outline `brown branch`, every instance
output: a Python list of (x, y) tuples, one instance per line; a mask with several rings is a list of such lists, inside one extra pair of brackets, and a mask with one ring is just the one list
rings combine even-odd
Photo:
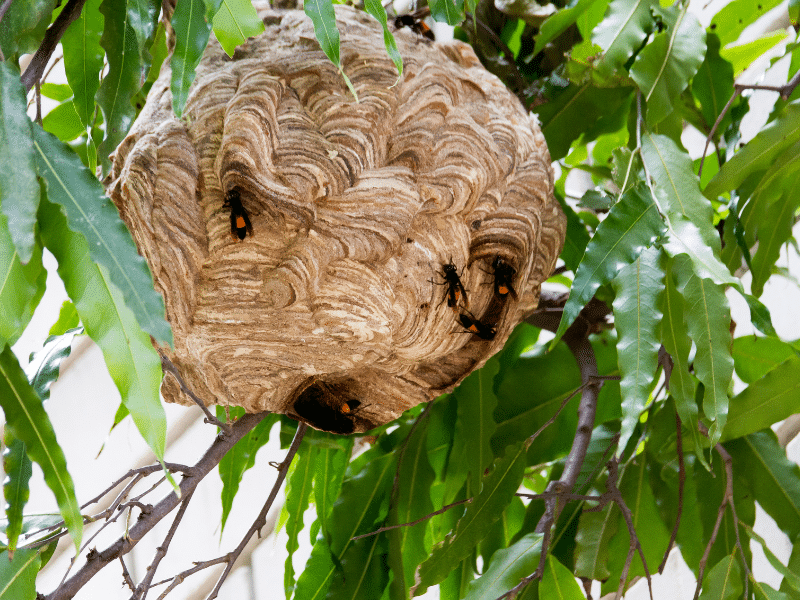
[(676, 539), (681, 519), (683, 506), (683, 495), (686, 476), (683, 452), (682, 439), (682, 422), (676, 410), (675, 416), (676, 424), (676, 437), (677, 450), (676, 448), (679, 469), (678, 480), (678, 504), (675, 524), (672, 531), (669, 543), (663, 557), (663, 559), (658, 569), (659, 574), (663, 573), (665, 567), (670, 553)]
[[(133, 526), (128, 533), (120, 538), (103, 551), (90, 553), (86, 558), (86, 562), (80, 570), (44, 598), (48, 600), (67, 600), (71, 598), (103, 568), (120, 557), (131, 551), (137, 543), (177, 506), (181, 500), (173, 491), (155, 505), (149, 514), (143, 515)], [(203, 456), (191, 469), (191, 474), (187, 474), (180, 483), (181, 498), (191, 493), (202, 480), (219, 462), (226, 453), (243, 437), (248, 433), (269, 413), (265, 412), (256, 414), (246, 414), (233, 425), (229, 434), (220, 433)]]
[(13, 2), (13, 0), (4, 0), (4, 1), (0, 7), (0, 23)]
[(119, 558), (122, 570), (123, 580), (132, 592), (135, 591), (136, 587), (125, 564), (124, 559), (121, 555)]
[(69, 25), (80, 16), (85, 0), (69, 0), (56, 19), (45, 32), (45, 36), (22, 76), (21, 80), (27, 93), (33, 87), (35, 83), (40, 81), (48, 62)]
[(416, 525), (426, 520), (443, 513), (456, 506), (472, 502), (472, 497), (454, 502), (443, 507), (416, 520), (411, 522), (381, 527), (377, 530), (350, 538), (352, 542), (360, 539), (376, 535), (381, 533), (387, 531), (403, 527), (408, 527)]
[(231, 425), (222, 422), (210, 411), (205, 402), (201, 399), (188, 387), (175, 366), (172, 362), (164, 353), (159, 350), (159, 354), (161, 359), (162, 369), (171, 373), (176, 379), (182, 391), (199, 406), (206, 416), (203, 422), (215, 425), (220, 429), (229, 434)]

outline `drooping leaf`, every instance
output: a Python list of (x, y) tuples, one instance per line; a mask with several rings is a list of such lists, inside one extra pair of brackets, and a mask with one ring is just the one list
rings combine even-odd
[[(335, 436), (329, 434), (327, 439), (329, 443), (319, 446), (319, 453), (316, 463), (316, 471), (314, 485), (314, 493), (317, 516), (323, 535), (327, 537), (327, 525), (334, 502), (339, 494), (346, 469), (352, 451), (353, 439), (349, 437)], [(317, 434), (314, 438), (319, 439), (322, 434)], [(312, 537), (311, 542), (315, 542)]]
[(32, 475), (32, 464), (30, 459), (27, 455), (24, 443), (15, 437), (10, 427), (5, 429), (3, 440), (4, 449), (2, 456), (2, 465), (5, 476), (3, 483), (3, 493), (6, 505), (5, 512), (7, 522), (5, 531), (9, 555), (13, 557), (23, 525), (23, 512), (30, 495), (29, 482)]
[(454, 451), (463, 454), (467, 462), (468, 476), (473, 490), (477, 491), (485, 470), (492, 463), (494, 456), (491, 449), (490, 440), (496, 429), (493, 414), (498, 402), (493, 390), (494, 377), (500, 368), (497, 359), (491, 359), (485, 367), (471, 374), (454, 392), (456, 399), (458, 414), (455, 436), (462, 443), (455, 446)]
[(125, 304), (134, 314), (140, 326), (157, 340), (172, 345), (172, 332), (164, 317), (164, 303), (159, 293), (154, 290), (152, 276), (145, 260), (138, 252), (131, 236), (113, 204), (105, 195), (99, 181), (91, 175), (72, 151), (53, 136), (36, 127), (34, 131), (34, 143), (39, 173), (46, 181), (49, 200), (61, 206), (66, 213), (69, 229), (84, 239), (93, 262), (106, 268), (115, 286), (122, 292)]
[(294, 590), (295, 581), (292, 560), (294, 553), (299, 547), (298, 537), (303, 527), (303, 516), (308, 506), (312, 492), (317, 454), (317, 446), (306, 444), (300, 447), (294, 468), (287, 484), (285, 506), (288, 512), (288, 519), (286, 523), (286, 532), (288, 536), (287, 548), (288, 554), (284, 569), (284, 589), (288, 600), (291, 596)]
[(585, 511), (580, 515), (576, 537), (575, 575), (597, 580), (607, 579), (611, 574), (608, 568), (609, 554), (608, 543), (615, 536), (622, 521), (620, 512), (613, 503), (608, 503), (599, 511), (589, 512)]
[(159, 460), (163, 461), (166, 433), (166, 418), (159, 394), (162, 373), (159, 355), (153, 347), (149, 335), (141, 329), (133, 313), (126, 305), (121, 293), (112, 282), (105, 269), (93, 264), (85, 237), (69, 229), (65, 218), (58, 206), (44, 199), (40, 205), (39, 218), (43, 242), (59, 263), (58, 272), (88, 334), (100, 347), (110, 374), (141, 435)]
[(431, 15), (436, 22), (445, 22), (449, 25), (459, 25), (463, 19), (463, 0), (432, 0), (430, 3)]
[(560, 257), (564, 262), (566, 267), (572, 271), (576, 270), (583, 256), (590, 237), (585, 224), (581, 220), (570, 206), (564, 203), (562, 206), (567, 217), (567, 231), (564, 246)]
[(712, 423), (709, 429), (709, 437), (712, 447), (719, 439), (727, 418), (728, 408), (728, 389), (733, 371), (733, 360), (731, 354), (730, 313), (729, 305), (723, 288), (709, 280), (692, 275), (691, 268), (686, 258), (674, 262), (679, 288), (686, 302), (685, 319), (689, 334), (697, 349), (693, 365), (698, 379), (704, 384), (705, 390), (703, 408), (705, 415)]
[(53, 493), (77, 550), (80, 546), (83, 524), (78, 503), (75, 494), (73, 481), (67, 470), (66, 459), (57, 441), (52, 425), (39, 397), (29, 383), (10, 348), (6, 347), (0, 354), (0, 403), (6, 419), (6, 423), (13, 433), (14, 437), (25, 444), (28, 456), (41, 467), (46, 483)]
[(648, 248), (634, 262), (622, 269), (613, 281), (616, 297), (613, 303), (614, 320), (618, 333), (617, 349), (621, 379), (620, 385), (623, 415), (618, 449), (623, 451), (638, 422), (656, 382), (655, 377), (659, 347), (658, 332), (662, 316), (658, 309), (661, 293), (664, 287), (663, 281), (664, 275), (659, 266), (660, 252), (657, 248)]
[(52, 14), (55, 4), (55, 0), (30, 0), (26, 2), (12, 2), (7, 11), (0, 22), (0, 48), (8, 64), (15, 62), (12, 58), (27, 53), (34, 53), (38, 48), (44, 36), (45, 30), (50, 23)]
[(787, 359), (795, 356), (797, 352), (792, 345), (777, 338), (767, 337), (763, 338), (754, 336), (745, 336), (734, 339), (732, 352), (736, 374), (746, 384), (750, 384), (758, 380)]
[(0, 217), (0, 344), (15, 343), (27, 326), (45, 290), (46, 272), (42, 264), (42, 246), (37, 243), (33, 248), (27, 264), (22, 264), (6, 227), (4, 218)]
[(26, 370), (29, 380), (37, 395), (43, 400), (48, 400), (50, 395), (50, 387), (58, 379), (61, 363), (71, 354), (71, 346), (75, 336), (83, 333), (83, 328), (77, 327), (66, 331), (63, 335), (49, 336), (40, 352), (32, 354), (30, 362)]
[[(27, 263), (33, 255), (35, 242), (34, 237), (34, 229), (40, 194), (39, 185), (36, 179), (35, 158), (30, 120), (26, 113), (26, 99), (19, 73), (6, 62), (0, 62), (0, 209), (5, 217), (14, 247), (21, 263)], [(0, 27), (5, 27), (10, 11), (0, 23)]]
[(92, 125), (95, 102), (95, 96), (100, 84), (99, 76), (103, 66), (104, 51), (100, 44), (103, 27), (103, 18), (99, 9), (101, 0), (87, 0), (80, 15), (68, 28), (61, 40), (63, 48), (65, 73), (74, 95), (74, 108), (82, 124), (84, 130)]
[(529, 533), (509, 547), (495, 552), (489, 566), (481, 576), (469, 584), (469, 591), (464, 600), (482, 600), (486, 598), (497, 598), (518, 584), (521, 578), (533, 573), (538, 565), (541, 549), (542, 533)]
[(209, 40), (212, 24), (206, 20), (204, 0), (178, 0), (171, 22), (175, 33), (175, 46), (170, 62), (172, 77), (170, 88), (173, 99), (173, 110), (179, 118), (182, 114), (187, 100), (190, 87), (195, 77), (195, 71)]
[(605, 18), (592, 34), (592, 42), (600, 46), (604, 52), (604, 56), (594, 65), (602, 73), (609, 73), (621, 68), (639, 46), (646, 37), (653, 24), (651, 9), (654, 5), (654, 0), (611, 0)]
[(38, 549), (22, 549), (15, 552), (12, 561), (7, 551), (0, 552), (0, 598), (11, 600), (31, 600), (36, 597), (35, 580), (41, 567), (43, 547)]
[(732, 276), (728, 270), (715, 253), (713, 249), (704, 242), (703, 235), (696, 225), (684, 217), (667, 218), (667, 229), (668, 233), (662, 246), (670, 256), (675, 257), (685, 255), (691, 261), (694, 274), (703, 279), (709, 279), (717, 284), (726, 284), (731, 285), (739, 291), (743, 291), (740, 280)]
[(709, 198), (715, 198), (724, 192), (738, 188), (752, 173), (769, 168), (775, 160), (788, 148), (800, 139), (800, 100), (795, 100), (787, 105), (782, 115), (765, 127), (751, 140), (729, 160), (725, 163), (717, 174), (703, 191), (704, 195)]
[(454, 567), (462, 561), (488, 532), (492, 524), (496, 521), (519, 487), (524, 473), (526, 449), (525, 444), (516, 444), (506, 449), (506, 453), (495, 461), (491, 471), (485, 478), (480, 493), (474, 497), (457, 526), (444, 540), (433, 548), (428, 559), (419, 566), (415, 578), (417, 584), (411, 592), (415, 595), (421, 595), (430, 586), (443, 581)]
[(743, 589), (743, 583), (741, 575), (741, 569), (739, 565), (740, 558), (734, 553), (720, 560), (707, 574), (704, 581), (703, 590), (698, 600), (735, 600), (741, 596)]
[(560, 562), (550, 553), (547, 558), (547, 562), (539, 589), (540, 597), (556, 600), (584, 600), (585, 596), (578, 583), (571, 571)]
[(579, 267), (554, 340), (551, 347), (559, 340), (600, 286), (610, 282), (620, 269), (634, 261), (644, 250), (652, 245), (665, 231), (665, 227), (649, 191), (643, 186), (639, 186), (622, 196), (603, 222), (599, 225), (594, 236), (587, 246), (586, 252)]
[(385, 533), (357, 540), (350, 546), (340, 561), (341, 569), (336, 572), (327, 599), (332, 600), (381, 600), (389, 582), (389, 570), (387, 566), (387, 543)]
[[(751, 581), (755, 595), (756, 600), (789, 600), (789, 597), (785, 593), (775, 590), (770, 586), (762, 582), (751, 579)], [(773, 556), (776, 561), (783, 566), (777, 558)]]
[(232, 58), (236, 47), (242, 44), (249, 38), (257, 35), (264, 31), (264, 24), (258, 17), (255, 9), (250, 0), (222, 0), (222, 4), (212, 20), (213, 30), (224, 51)]
[(384, 42), (387, 53), (395, 65), (397, 69), (399, 76), (402, 76), (403, 70), (403, 61), (392, 33), (388, 27), (386, 12), (382, 3), (378, 0), (365, 0), (364, 5), (364, 10), (373, 16), (381, 25), (383, 29)]
[[(714, 124), (734, 92), (733, 83), (733, 68), (731, 64), (720, 56), (720, 39), (715, 33), (709, 33), (706, 40), (707, 44), (707, 51), (703, 62), (692, 81), (692, 93), (700, 104), (700, 109), (708, 131)], [(732, 119), (728, 113), (723, 119), (719, 126), (718, 131), (723, 133)]]
[[(430, 421), (426, 419), (418, 423), (405, 444), (400, 464), (397, 492), (393, 499), (389, 517), (391, 524), (410, 523), (435, 511), (430, 496), (430, 488), (434, 481), (434, 473), (428, 461), (426, 440)], [(393, 573), (390, 594), (395, 598), (410, 598), (410, 588), (414, 582), (414, 571), (419, 564), (424, 561), (428, 554), (425, 544), (427, 521), (411, 527), (401, 527), (388, 532), (389, 546), (389, 566)]]
[(340, 35), (336, 24), (334, 8), (331, 0), (314, 0), (304, 3), (304, 10), (306, 14), (312, 21), (314, 25), (316, 37), (320, 44), (321, 48), (332, 63), (341, 69), (340, 50)]
[(782, 563), (775, 555), (769, 547), (765, 540), (760, 536), (748, 525), (744, 524), (743, 527), (750, 538), (761, 546), (770, 565), (784, 577), (786, 582), (797, 590), (800, 590), (800, 576)]
[(706, 50), (705, 33), (696, 17), (688, 11), (688, 5), (677, 5), (661, 9), (675, 21), (664, 31), (658, 34), (638, 53), (630, 71), (631, 76), (641, 91), (647, 104), (646, 122), (649, 128), (658, 123), (674, 110), (674, 103), (695, 75), (703, 61)]
[(727, 423), (721, 441), (731, 440), (765, 428), (797, 412), (797, 398), (800, 391), (800, 357), (793, 356), (770, 371), (760, 379), (752, 383), (738, 395), (731, 399)]

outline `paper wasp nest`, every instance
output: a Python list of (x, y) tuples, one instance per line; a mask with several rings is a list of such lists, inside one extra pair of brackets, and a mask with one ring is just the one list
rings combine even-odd
[[(514, 326), (536, 306), (541, 282), (551, 273), (563, 242), (566, 221), (553, 195), (553, 178), (548, 151), (539, 127), (498, 79), (484, 70), (468, 45), (458, 42), (436, 44), (405, 28), (395, 34), (405, 64), (401, 80), (385, 51), (381, 27), (370, 15), (337, 5), (343, 67), (359, 95), (356, 103), (337, 70), (320, 50), (310, 21), (300, 11), (262, 12), (267, 31), (238, 48), (231, 60), (213, 40), (201, 61), (182, 119), (173, 116), (167, 62), (130, 134), (117, 149), (108, 188), (163, 293), (176, 344), (172, 359), (193, 392), (210, 403), (239, 405), (251, 412), (267, 410), (288, 414), (320, 429), (341, 433), (362, 432), (396, 418), (403, 411), (447, 391), (501, 348)], [(165, 400), (191, 405), (169, 373), (161, 386)]]

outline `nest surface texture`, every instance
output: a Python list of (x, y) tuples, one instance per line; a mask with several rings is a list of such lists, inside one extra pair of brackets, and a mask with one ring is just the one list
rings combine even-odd
[[(239, 47), (231, 59), (213, 40), (202, 59), (182, 118), (173, 115), (169, 65), (165, 66), (130, 134), (117, 149), (107, 188), (151, 268), (174, 332), (175, 352), (165, 349), (192, 391), (207, 402), (288, 414), (320, 429), (341, 433), (362, 432), (396, 418), (403, 411), (447, 391), (501, 348), (514, 326), (537, 305), (540, 286), (553, 269), (563, 243), (566, 221), (553, 194), (553, 177), (547, 146), (537, 125), (502, 83), (482, 67), (469, 46), (457, 41), (438, 45), (405, 28), (395, 34), (405, 64), (401, 79), (385, 51), (381, 26), (367, 14), (337, 5), (343, 67), (359, 96), (356, 103), (338, 72), (318, 47), (311, 22), (299, 11), (262, 11), (266, 32)], [(165, 400), (191, 404), (170, 373), (161, 386)]]

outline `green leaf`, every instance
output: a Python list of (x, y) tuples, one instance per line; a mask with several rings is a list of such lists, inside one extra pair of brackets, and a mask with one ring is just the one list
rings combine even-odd
[[(706, 40), (707, 44), (707, 50), (704, 60), (692, 82), (691, 92), (700, 104), (700, 109), (709, 132), (734, 92), (733, 83), (733, 68), (730, 62), (720, 57), (720, 39), (715, 33), (709, 33)], [(728, 113), (720, 124), (718, 131), (723, 133), (732, 120)]]
[(51, 15), (55, 6), (55, 0), (29, 0), (24, 2), (12, 2), (7, 11), (0, 22), (0, 48), (8, 64), (15, 62), (13, 58), (26, 53), (34, 53), (38, 48), (44, 36), (45, 30), (51, 21)]
[(52, 425), (39, 397), (29, 383), (11, 350), (7, 346), (0, 355), (0, 405), (4, 412), (7, 424), (16, 438), (25, 444), (28, 456), (40, 466), (43, 472), (45, 481), (56, 497), (57, 503), (77, 550), (79, 550), (83, 523), (75, 493), (72, 479), (67, 470), (66, 459), (57, 441)]
[(104, 195), (102, 185), (88, 171), (73, 152), (56, 138), (36, 127), (34, 131), (35, 145), (39, 173), (46, 181), (50, 201), (59, 204), (65, 211), (70, 229), (84, 239), (90, 253), (92, 261), (108, 270), (114, 284), (123, 294), (125, 305), (132, 310), (140, 326), (158, 341), (172, 345), (172, 332), (164, 317), (164, 303), (159, 293), (154, 290), (152, 278), (146, 262), (138, 252), (130, 234), (111, 201)]
[(698, 600), (736, 600), (742, 593), (743, 589), (743, 585), (739, 563), (739, 559), (735, 553), (720, 560), (707, 574), (704, 581), (703, 590)]
[(600, 286), (610, 282), (620, 269), (634, 261), (644, 250), (652, 245), (666, 230), (655, 203), (646, 188), (642, 185), (623, 195), (617, 204), (613, 206), (605, 220), (599, 225), (594, 236), (587, 246), (586, 252), (579, 267), (555, 337), (551, 345), (551, 349), (575, 319)]
[(295, 587), (294, 571), (292, 561), (293, 553), (299, 548), (298, 537), (303, 527), (303, 516), (309, 504), (315, 472), (315, 465), (317, 454), (317, 447), (304, 443), (298, 451), (298, 455), (294, 469), (288, 482), (285, 498), (285, 506), (288, 513), (288, 519), (286, 523), (286, 530), (288, 537), (287, 546), (288, 556), (285, 563), (284, 574), (284, 587), (287, 600), (291, 597)]
[(560, 257), (564, 262), (566, 267), (573, 272), (576, 271), (585, 252), (586, 247), (590, 239), (586, 226), (571, 207), (565, 203), (561, 205), (567, 217), (567, 231), (564, 246)]
[(691, 262), (694, 273), (700, 278), (709, 279), (718, 284), (728, 284), (743, 292), (740, 280), (732, 276), (725, 265), (721, 261), (710, 246), (704, 242), (702, 233), (695, 224), (683, 217), (667, 219), (668, 235), (662, 246), (670, 256), (675, 257), (686, 255)]
[[(40, 196), (39, 184), (36, 179), (35, 159), (30, 120), (27, 115), (25, 93), (21, 83), (19, 73), (6, 62), (0, 62), (0, 209), (5, 217), (16, 250), (22, 263), (27, 263), (33, 255), (35, 242), (34, 233), (36, 214)], [(0, 23), (5, 27), (10, 12)]]
[(616, 295), (613, 305), (614, 320), (618, 333), (617, 349), (621, 380), (620, 384), (623, 414), (618, 449), (622, 452), (631, 436), (648, 401), (650, 393), (654, 387), (659, 348), (658, 331), (662, 316), (658, 309), (661, 294), (664, 287), (664, 274), (659, 267), (660, 251), (655, 248), (648, 248), (635, 261), (621, 270), (613, 282)]
[(585, 12), (594, 6), (598, 0), (578, 0), (572, 3), (572, 5), (559, 10), (547, 18), (541, 26), (538, 33), (535, 37), (535, 47), (532, 55), (535, 56), (544, 49), (545, 46), (563, 33), (568, 28)]
[(731, 355), (730, 308), (723, 288), (709, 280), (693, 276), (687, 259), (675, 261), (675, 271), (681, 292), (686, 302), (685, 318), (689, 334), (697, 349), (693, 364), (696, 375), (705, 387), (703, 410), (706, 417), (712, 421), (709, 431), (710, 445), (715, 445), (719, 440), (727, 418), (728, 410), (728, 391), (733, 371), (733, 360)]
[(341, 560), (341, 569), (336, 574), (327, 598), (331, 600), (379, 600), (385, 596), (384, 592), (389, 582), (389, 572), (386, 567), (387, 555), (387, 546), (385, 533), (357, 540), (348, 548)]
[(770, 371), (760, 379), (751, 384), (744, 390), (730, 401), (730, 409), (726, 426), (721, 441), (731, 440), (763, 429), (797, 412), (797, 398), (800, 393), (800, 357), (794, 356)]
[(60, 309), (58, 318), (51, 328), (48, 333), (49, 336), (58, 336), (62, 335), (71, 329), (78, 327), (80, 323), (79, 317), (73, 303), (68, 300), (64, 300)]
[(752, 173), (769, 168), (787, 149), (800, 139), (800, 100), (795, 100), (787, 105), (782, 115), (762, 129), (758, 134), (722, 166), (720, 170), (703, 191), (704, 195), (709, 198), (715, 198), (724, 192), (738, 188)]
[(751, 42), (735, 46), (727, 46), (720, 51), (720, 55), (727, 60), (733, 65), (735, 78), (740, 75), (762, 55), (787, 38), (787, 31), (781, 30), (765, 34)]
[(364, 10), (375, 18), (381, 25), (383, 29), (384, 42), (387, 53), (395, 65), (399, 75), (401, 76), (403, 72), (403, 61), (398, 49), (393, 35), (388, 27), (386, 12), (382, 3), (378, 0), (365, 0), (364, 5)]
[[(419, 422), (406, 441), (399, 469), (399, 481), (403, 483), (398, 486), (396, 497), (392, 499), (392, 507), (389, 514), (390, 524), (410, 523), (435, 511), (430, 496), (430, 489), (434, 482), (434, 473), (429, 463), (427, 453), (427, 440), (429, 419)], [(410, 589), (414, 582), (414, 572), (417, 566), (427, 558), (428, 554), (425, 544), (427, 520), (413, 527), (401, 527), (388, 532), (389, 546), (389, 566), (394, 574), (390, 592), (394, 598), (410, 598)]]
[(149, 335), (140, 328), (134, 315), (125, 304), (121, 293), (113, 284), (105, 270), (91, 262), (88, 244), (83, 236), (70, 230), (58, 206), (44, 200), (40, 205), (39, 220), (43, 241), (59, 263), (58, 272), (88, 334), (100, 347), (110, 374), (139, 431), (158, 459), (163, 462), (166, 433), (166, 418), (159, 394), (162, 373), (160, 359), (151, 342)]
[(175, 33), (175, 46), (170, 62), (172, 77), (170, 89), (173, 97), (173, 110), (179, 118), (182, 114), (187, 100), (190, 87), (195, 77), (195, 71), (209, 40), (212, 25), (206, 21), (204, 13), (205, 6), (202, 0), (178, 0), (171, 22)]
[(639, 52), (630, 70), (630, 74), (643, 94), (647, 105), (646, 121), (649, 128), (660, 122), (673, 111), (675, 101), (687, 87), (690, 80), (694, 77), (703, 61), (706, 50), (705, 33), (696, 17), (688, 12), (688, 5), (675, 5), (671, 8), (663, 8), (664, 12), (674, 13), (675, 23), (665, 31), (658, 34)]
[(7, 343), (11, 344), (15, 343), (27, 326), (45, 290), (47, 272), (42, 266), (42, 247), (38, 242), (32, 249), (32, 253), (26, 265), (22, 264), (5, 225), (4, 219), (0, 218), (0, 345)]
[(734, 339), (732, 355), (736, 372), (740, 379), (746, 384), (750, 384), (756, 381), (783, 362), (796, 355), (797, 351), (788, 343), (774, 337), (757, 337), (753, 335)]
[(713, 209), (709, 200), (703, 196), (700, 190), (698, 177), (694, 173), (692, 162), (688, 154), (677, 146), (669, 137), (644, 131), (642, 135), (642, 158), (655, 182), (655, 193), (662, 209), (668, 216), (674, 218), (683, 217), (689, 220), (698, 228), (705, 244), (718, 252), (720, 247), (719, 235), (713, 226)]
[(331, 0), (311, 0), (304, 3), (304, 10), (307, 16), (312, 20), (315, 30), (315, 35), (323, 51), (332, 63), (341, 70), (340, 51), (340, 37), (335, 18), (335, 14)]
[(518, 584), (520, 579), (534, 572), (538, 564), (540, 557), (542, 537), (542, 533), (529, 533), (509, 547), (495, 552), (489, 566), (481, 577), (470, 582), (469, 591), (464, 600), (480, 600), (499, 597)]
[(429, 3), (431, 11), (431, 15), (436, 22), (445, 22), (449, 25), (455, 26), (460, 24), (463, 19), (463, 0), (433, 0)]
[(41, 555), (45, 548), (37, 549), (22, 549), (15, 552), (12, 561), (7, 551), (0, 553), (0, 599), (7, 600), (32, 600), (36, 598), (35, 579), (41, 567)]
[(507, 548), (515, 537), (520, 531), (522, 527), (526, 511), (526, 508), (520, 497), (515, 497), (503, 512), (490, 531), (480, 544), (480, 553), (485, 565), (489, 564), (496, 551)]
[(49, 399), (50, 387), (58, 378), (61, 364), (71, 353), (72, 343), (76, 335), (83, 333), (83, 328), (79, 327), (68, 330), (63, 335), (51, 336), (46, 340), (43, 349), (31, 355), (30, 363), (26, 371), (36, 394), (44, 401)]
[(741, 525), (749, 537), (757, 543), (761, 545), (767, 559), (771, 566), (777, 570), (780, 574), (784, 576), (785, 580), (796, 589), (800, 589), (800, 577), (790, 569), (785, 566), (775, 555), (771, 550), (764, 539), (755, 532), (752, 527), (746, 524)]
[(709, 29), (718, 35), (723, 46), (727, 45), (737, 40), (744, 29), (779, 4), (782, 0), (759, 0), (755, 3), (751, 0), (733, 0), (720, 10), (712, 19)]
[[(74, 94), (74, 109), (79, 118), (84, 130), (92, 125), (95, 102), (95, 96), (100, 84), (99, 76), (103, 67), (104, 51), (100, 44), (103, 27), (103, 17), (100, 13), (100, 0), (88, 0), (79, 16), (69, 27), (62, 38), (65, 71), (67, 79)], [(64, 137), (59, 136), (62, 140), (66, 141)]]
[(651, 13), (651, 8), (658, 3), (653, 0), (611, 0), (605, 18), (592, 34), (592, 42), (600, 46), (604, 52), (603, 57), (594, 65), (602, 73), (608, 74), (621, 68), (645, 39), (653, 24)]
[(220, 8), (213, 18), (213, 30), (224, 51), (232, 58), (236, 47), (242, 44), (250, 37), (256, 36), (264, 31), (264, 24), (258, 17), (255, 9), (250, 0), (223, 0)]
[(42, 96), (56, 101), (60, 103), (73, 97), (73, 92), (71, 88), (68, 84), (60, 84), (45, 82), (40, 85), (40, 92)]
[(611, 574), (608, 567), (609, 555), (608, 544), (617, 532), (622, 521), (620, 512), (613, 503), (608, 503), (599, 511), (588, 512), (584, 510), (580, 516), (576, 535), (575, 566), (575, 576), (601, 580), (608, 579)]
[[(296, 600), (320, 600), (326, 597), (329, 589), (333, 595), (340, 591), (339, 586), (343, 585), (340, 574), (342, 561), (345, 554), (353, 544), (352, 537), (377, 529), (376, 523), (386, 496), (390, 492), (396, 465), (394, 455), (384, 454), (368, 462), (363, 468), (344, 481), (339, 498), (333, 508), (328, 524), (328, 536), (330, 543), (323, 536), (317, 539), (304, 571), (298, 578), (295, 595)], [(363, 549), (365, 544), (374, 542), (371, 538), (363, 538), (356, 551)], [(360, 566), (349, 561), (345, 574)], [(332, 582), (336, 578), (337, 588), (332, 587)]]
[(458, 413), (455, 437), (462, 441), (453, 450), (462, 454), (466, 458), (471, 489), (477, 491), (485, 470), (492, 463), (494, 456), (491, 449), (490, 440), (496, 429), (493, 413), (497, 405), (497, 400), (493, 390), (494, 378), (499, 369), (499, 361), (490, 359), (485, 367), (469, 375), (454, 392)]
[(106, 129), (105, 136), (98, 149), (104, 173), (108, 172), (110, 168), (109, 156), (119, 144), (132, 126), (136, 113), (132, 103), (133, 98), (143, 83), (143, 77), (140, 51), (137, 45), (137, 34), (130, 21), (125, 0), (103, 0), (100, 9), (104, 19), (104, 27), (100, 44), (105, 51), (108, 63), (108, 71), (99, 87), (96, 99), (103, 113)]
[(568, 569), (550, 553), (547, 558), (547, 562), (539, 589), (540, 597), (556, 600), (584, 600), (585, 597), (575, 577), (569, 569)]
[(16, 549), (18, 539), (23, 527), (23, 512), (30, 495), (29, 482), (32, 475), (32, 464), (27, 455), (25, 445), (22, 441), (16, 438), (9, 427), (5, 429), (3, 440), (4, 448), (2, 456), (3, 471), (6, 476), (3, 482), (3, 493), (6, 504), (5, 514), (7, 519), (6, 532), (8, 550), (12, 556)]
[(417, 583), (411, 592), (415, 595), (421, 595), (428, 587), (444, 580), (455, 566), (470, 554), (479, 541), (485, 537), (492, 525), (500, 516), (518, 489), (524, 475), (526, 448), (525, 444), (516, 444), (507, 448), (505, 455), (495, 460), (492, 470), (484, 479), (481, 491), (474, 497), (459, 521), (455, 530), (431, 550), (430, 557), (419, 566), (415, 578)]
[[(317, 518), (324, 536), (328, 536), (328, 523), (334, 503), (340, 492), (344, 475), (349, 462), (354, 438), (327, 434), (327, 444), (320, 444), (317, 460), (314, 487), (315, 504), (317, 509)], [(318, 433), (314, 439), (318, 439), (326, 434)], [(315, 542), (312, 536), (311, 543)]]
[(800, 469), (797, 464), (788, 459), (785, 451), (779, 444), (775, 434), (769, 428), (749, 435), (740, 440), (732, 448), (735, 452), (738, 476), (748, 478), (758, 504), (774, 519), (777, 526), (792, 539), (796, 539), (800, 531)]
[(633, 188), (640, 180), (639, 173), (642, 168), (641, 159), (639, 153), (633, 153), (629, 148), (617, 148), (612, 151), (614, 168), (612, 173), (613, 181), (619, 187), (621, 195)]
[(68, 142), (76, 139), (85, 133), (85, 127), (82, 123), (77, 113), (73, 102), (69, 101), (61, 104), (48, 113), (43, 119), (42, 124), (44, 130), (54, 135), (63, 142)]
[(751, 582), (752, 582), (756, 600), (789, 600), (788, 596), (781, 592), (775, 590), (770, 586), (762, 582), (756, 581), (751, 576)]

